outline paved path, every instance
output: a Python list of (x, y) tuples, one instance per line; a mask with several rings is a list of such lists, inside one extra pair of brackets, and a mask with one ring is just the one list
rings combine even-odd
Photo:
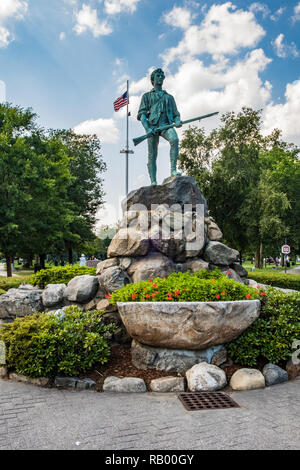
[(300, 449), (300, 377), (294, 381), (260, 390), (232, 393), (232, 397), (240, 404), (241, 408), (189, 412), (184, 409), (175, 394), (112, 394), (106, 393), (61, 391), (56, 389), (45, 389), (29, 385), (0, 380), (0, 449), (83, 449), (116, 450), (145, 449), (149, 450), (242, 449)]
[(300, 266), (298, 266), (298, 267), (290, 269), (287, 270), (287, 274), (299, 274), (300, 276)]

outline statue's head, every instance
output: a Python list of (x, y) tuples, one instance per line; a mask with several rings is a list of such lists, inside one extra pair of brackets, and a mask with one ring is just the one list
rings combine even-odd
[(165, 77), (165, 75), (162, 69), (160, 68), (156, 68), (158, 69), (155, 69), (152, 73), (150, 78), (151, 80), (152, 85), (154, 85), (154, 79), (156, 74), (162, 74), (164, 79)]

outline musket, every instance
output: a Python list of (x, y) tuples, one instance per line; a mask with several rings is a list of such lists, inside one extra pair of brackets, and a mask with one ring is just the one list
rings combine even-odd
[[(173, 124), (171, 124), (155, 128), (150, 132), (140, 137), (134, 138), (133, 140), (134, 146), (136, 146), (151, 136), (163, 131), (177, 126), (174, 122)], [(201, 116), (184, 121), (181, 121), (180, 124), (182, 125), (197, 121), (199, 121), (205, 118), (213, 116), (214, 115), (216, 115), (220, 112), (216, 112), (212, 113)]]

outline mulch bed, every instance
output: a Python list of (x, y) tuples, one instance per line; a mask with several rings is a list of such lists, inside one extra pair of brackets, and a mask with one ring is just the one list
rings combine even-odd
[(96, 391), (103, 392), (103, 384), (105, 379), (109, 376), (115, 376), (120, 378), (129, 377), (135, 377), (143, 379), (145, 381), (148, 391), (150, 391), (149, 387), (151, 380), (163, 377), (170, 376), (178, 377), (178, 374), (173, 372), (158, 371), (154, 369), (150, 369), (144, 370), (135, 368), (131, 361), (131, 352), (130, 347), (120, 346), (112, 346), (110, 358), (108, 362), (103, 365), (99, 364), (92, 372), (85, 374), (79, 377), (82, 378), (89, 377), (97, 383), (96, 387)]
[[(151, 369), (144, 370), (134, 367), (131, 360), (131, 351), (130, 346), (122, 346), (116, 345), (111, 347), (111, 353), (109, 361), (103, 365), (99, 364), (93, 371), (80, 376), (81, 379), (87, 377), (95, 381), (97, 385), (95, 389), (98, 392), (103, 392), (103, 384), (105, 379), (109, 376), (115, 376), (120, 378), (129, 377), (135, 377), (143, 379), (145, 381), (148, 391), (150, 391), (150, 384), (151, 380), (169, 376), (179, 377), (176, 372), (168, 372)], [(243, 367), (246, 367), (238, 364), (233, 364), (223, 368), (227, 378), (228, 384), (234, 372)], [(261, 371), (267, 362), (261, 359), (254, 368)], [(285, 369), (285, 363), (283, 360), (279, 365)]]

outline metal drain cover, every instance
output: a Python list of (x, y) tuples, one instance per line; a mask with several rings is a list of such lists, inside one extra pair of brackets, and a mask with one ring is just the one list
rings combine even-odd
[(221, 392), (192, 392), (190, 393), (182, 393), (178, 395), (179, 399), (188, 411), (204, 410), (213, 409), (221, 409), (228, 408), (239, 407), (239, 405), (227, 395)]

